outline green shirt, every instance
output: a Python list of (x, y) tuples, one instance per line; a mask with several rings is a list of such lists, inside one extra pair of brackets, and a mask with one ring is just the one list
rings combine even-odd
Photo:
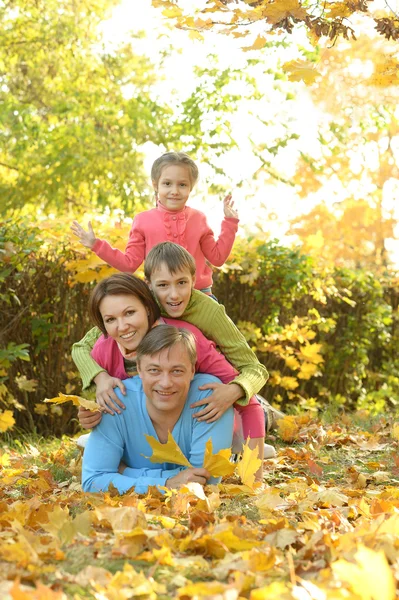
[[(206, 337), (214, 341), (224, 355), (235, 368), (239, 371), (239, 375), (230, 383), (236, 383), (245, 391), (245, 397), (237, 401), (239, 404), (246, 405), (249, 399), (261, 389), (267, 381), (268, 375), (266, 368), (258, 360), (255, 354), (249, 347), (244, 337), (226, 313), (224, 306), (197, 290), (193, 290), (189, 303), (180, 319), (192, 323), (200, 329)], [(72, 357), (82, 377), (83, 389), (88, 388), (95, 376), (104, 371), (89, 354), (102, 332), (96, 327), (88, 332), (82, 340), (74, 344), (72, 348)], [(163, 316), (168, 317), (167, 313), (161, 308)]]

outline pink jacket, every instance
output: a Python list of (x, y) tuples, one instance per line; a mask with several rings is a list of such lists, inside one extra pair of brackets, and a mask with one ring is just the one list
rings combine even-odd
[(102, 260), (122, 272), (135, 272), (140, 266), (151, 249), (160, 242), (169, 241), (179, 244), (186, 249), (195, 259), (197, 273), (195, 287), (200, 290), (212, 286), (212, 270), (206, 261), (216, 266), (222, 266), (230, 254), (238, 227), (238, 218), (223, 218), (220, 237), (216, 241), (214, 235), (208, 224), (204, 213), (186, 206), (181, 211), (173, 212), (167, 210), (159, 204), (156, 208), (140, 213), (134, 218), (125, 252), (112, 248), (108, 242), (97, 239), (92, 249)]
[[(197, 359), (195, 372), (208, 373), (217, 377), (224, 383), (230, 383), (238, 373), (222, 354), (218, 352), (214, 343), (206, 338), (200, 330), (190, 323), (168, 318), (162, 318), (165, 323), (173, 326), (186, 328), (193, 333), (196, 340)], [(114, 338), (101, 336), (95, 344), (91, 353), (92, 358), (111, 375), (123, 380), (129, 377), (125, 370), (123, 357)], [(234, 407), (241, 416), (245, 440), (248, 437), (265, 437), (265, 424), (263, 410), (254, 395), (246, 406), (235, 404)]]

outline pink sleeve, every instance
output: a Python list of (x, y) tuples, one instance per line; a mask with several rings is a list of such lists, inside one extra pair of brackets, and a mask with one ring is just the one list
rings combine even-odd
[(224, 383), (229, 383), (234, 380), (238, 372), (216, 348), (215, 343), (207, 339), (201, 331), (197, 327), (190, 323), (174, 319), (164, 318), (164, 321), (168, 324), (187, 329), (193, 333), (196, 339), (197, 360), (196, 367), (196, 371), (213, 375), (217, 377)]
[(125, 252), (119, 250), (111, 247), (109, 243), (103, 240), (97, 239), (92, 249), (95, 253), (98, 256), (108, 264), (122, 272), (129, 272), (134, 273), (140, 266), (143, 262), (145, 257), (145, 240), (144, 235), (141, 231), (136, 218), (133, 221), (128, 241)]
[(204, 220), (202, 224), (203, 233), (200, 240), (200, 246), (203, 254), (210, 263), (215, 266), (222, 266), (226, 261), (232, 249), (238, 227), (239, 220), (235, 218), (224, 218), (222, 223), (221, 232), (218, 240), (215, 240), (214, 234), (208, 224), (204, 214), (203, 217)]

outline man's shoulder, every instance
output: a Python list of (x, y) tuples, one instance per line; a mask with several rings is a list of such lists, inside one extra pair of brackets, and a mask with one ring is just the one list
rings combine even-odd
[(143, 393), (142, 382), (141, 378), (139, 376), (135, 376), (124, 380), (123, 381), (127, 391), (141, 393)]
[[(221, 383), (220, 379), (210, 374), (202, 373), (196, 373), (190, 385), (190, 392), (195, 393), (195, 391), (198, 391), (198, 386), (204, 385), (208, 383)], [(198, 392), (201, 393), (205, 393), (203, 392)]]

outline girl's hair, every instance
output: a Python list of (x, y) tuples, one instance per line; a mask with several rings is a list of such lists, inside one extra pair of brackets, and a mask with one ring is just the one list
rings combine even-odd
[(186, 154), (182, 152), (167, 152), (154, 161), (151, 171), (151, 178), (155, 185), (157, 185), (161, 176), (162, 171), (165, 166), (176, 165), (182, 165), (188, 167), (190, 181), (192, 189), (197, 181), (199, 175), (198, 168), (193, 160)]
[(89, 310), (90, 318), (106, 337), (107, 334), (100, 310), (100, 303), (106, 296), (119, 295), (130, 295), (134, 296), (141, 302), (148, 312), (148, 318), (149, 330), (160, 316), (160, 310), (145, 282), (131, 274), (123, 273), (118, 273), (106, 278), (97, 284), (91, 293), (89, 300)]
[(170, 273), (173, 275), (179, 271), (183, 271), (187, 270), (194, 279), (196, 272), (196, 267), (195, 260), (187, 250), (181, 246), (172, 242), (161, 242), (152, 248), (145, 259), (144, 266), (145, 278), (150, 281), (152, 274), (164, 264), (166, 265)]
[(197, 359), (196, 344), (194, 335), (186, 329), (180, 328), (165, 324), (161, 324), (150, 331), (141, 341), (137, 349), (137, 363), (140, 367), (141, 359), (145, 356), (153, 356), (160, 353), (163, 349), (170, 349), (179, 343), (183, 344), (189, 358), (191, 364), (195, 366)]

